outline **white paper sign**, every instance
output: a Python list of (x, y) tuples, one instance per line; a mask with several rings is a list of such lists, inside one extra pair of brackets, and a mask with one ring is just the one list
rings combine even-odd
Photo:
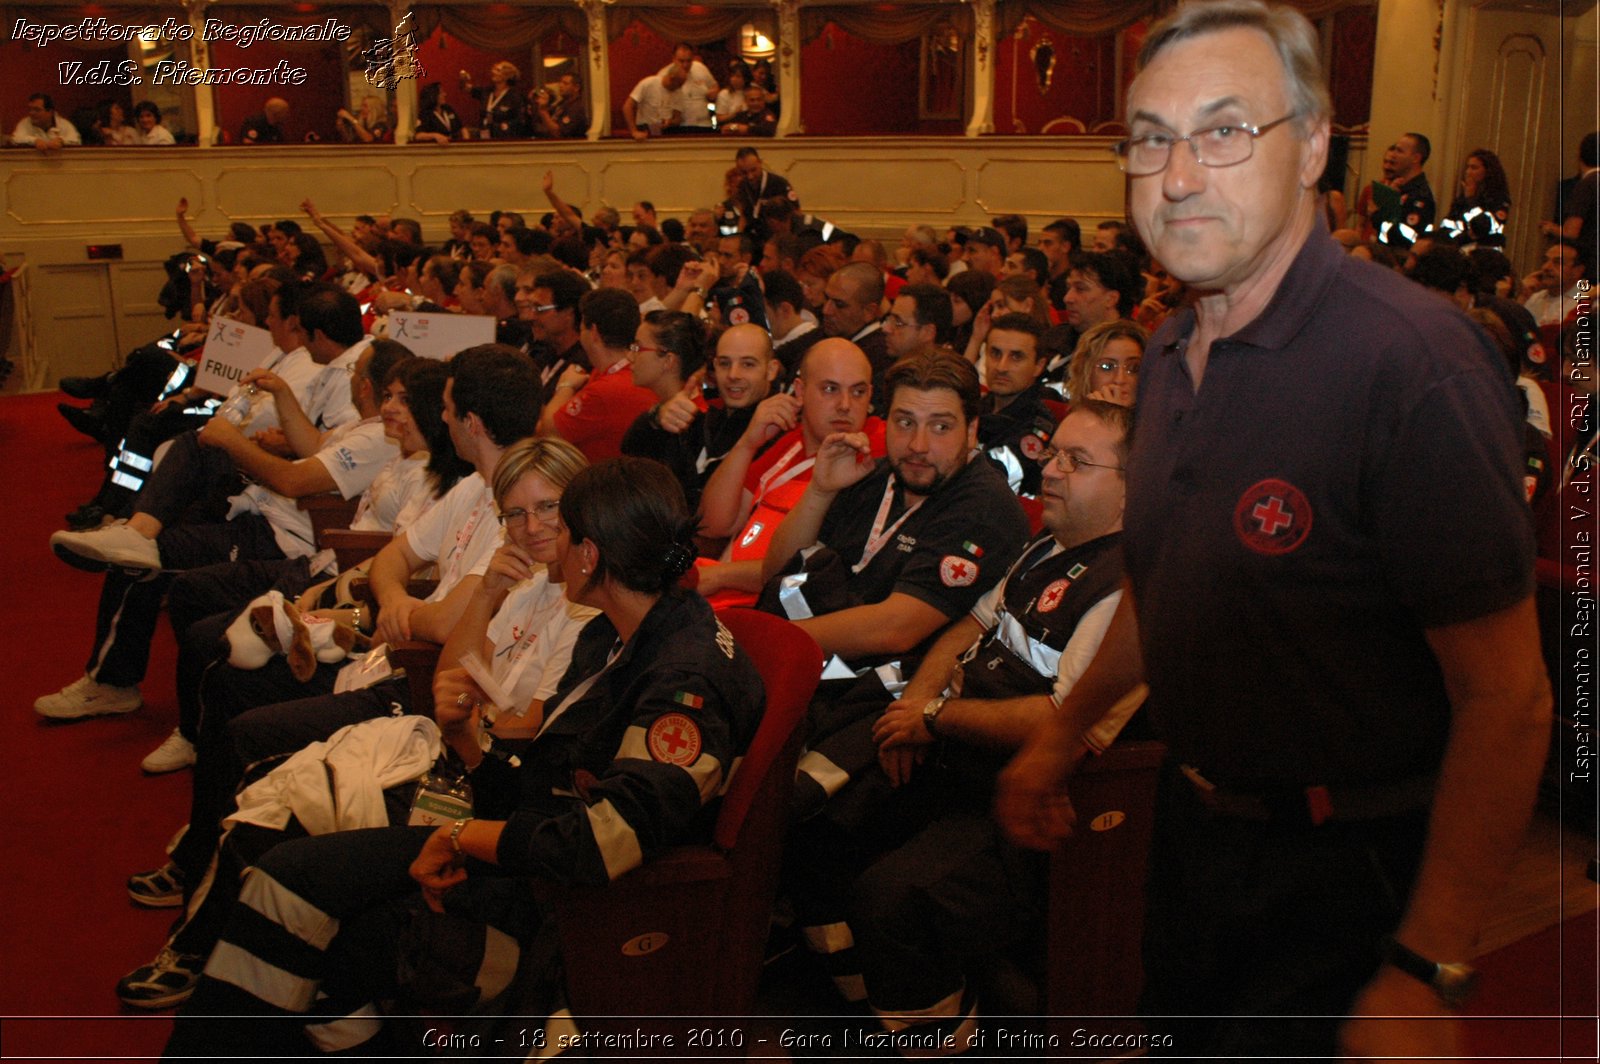
[(387, 335), (389, 339), (403, 344), (417, 356), (446, 361), (464, 348), (495, 342), (496, 320), (491, 316), (393, 311), (388, 316)]
[(269, 331), (224, 317), (218, 317), (211, 323), (206, 341), (200, 355), (195, 381), (196, 386), (219, 395), (226, 395), (249, 371), (267, 364), (276, 349)]

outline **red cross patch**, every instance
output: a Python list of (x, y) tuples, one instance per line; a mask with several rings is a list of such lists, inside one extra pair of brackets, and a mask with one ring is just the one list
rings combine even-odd
[(658, 718), (651, 726), (647, 734), (647, 747), (652, 758), (659, 762), (681, 766), (691, 765), (699, 758), (702, 747), (700, 731), (694, 721), (686, 715), (675, 713), (667, 713)]
[(1030, 460), (1038, 460), (1044, 449), (1044, 444), (1037, 435), (1030, 433), (1021, 438), (1020, 446), (1023, 455)]
[(1538, 365), (1542, 365), (1547, 361), (1547, 356), (1542, 343), (1536, 341), (1528, 346), (1526, 356), (1529, 362)]
[(750, 317), (748, 310), (741, 306), (736, 306), (730, 310), (728, 318), (731, 325), (740, 325), (749, 323)]
[(1291, 552), (1301, 546), (1310, 532), (1313, 521), (1313, 511), (1305, 494), (1289, 482), (1278, 479), (1265, 479), (1253, 485), (1242, 494), (1235, 508), (1234, 525), (1236, 533), (1243, 544), (1252, 551), (1268, 555), (1279, 555)]
[(753, 522), (740, 542), (740, 547), (747, 547), (754, 543), (761, 533), (763, 528), (763, 522)]
[(1047, 586), (1039, 595), (1037, 607), (1037, 612), (1046, 613), (1054, 611), (1059, 605), (1065, 593), (1072, 583), (1068, 579), (1059, 579)]
[(578, 392), (565, 408), (565, 412), (570, 416), (575, 417), (579, 415), (583, 406), (582, 392)]
[(940, 578), (947, 587), (964, 587), (974, 583), (980, 570), (976, 563), (954, 555), (946, 555), (940, 563)]

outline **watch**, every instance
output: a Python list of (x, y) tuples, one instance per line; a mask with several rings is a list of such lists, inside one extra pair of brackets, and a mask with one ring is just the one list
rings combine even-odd
[(449, 842), (454, 852), (458, 855), (465, 854), (460, 845), (459, 836), (464, 828), (473, 818), (469, 817), (456, 820), (449, 834)]
[(924, 726), (930, 737), (938, 738), (936, 727), (936, 721), (944, 709), (948, 696), (940, 695), (929, 700), (924, 706), (922, 712), (922, 719)]
[(1393, 967), (1428, 985), (1446, 1007), (1459, 1008), (1464, 1004), (1476, 987), (1478, 972), (1466, 963), (1443, 963), (1430, 960), (1391, 937), (1385, 941), (1384, 960)]

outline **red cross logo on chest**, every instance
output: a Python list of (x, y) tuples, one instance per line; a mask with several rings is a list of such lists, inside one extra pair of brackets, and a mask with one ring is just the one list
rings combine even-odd
[(1294, 522), (1293, 517), (1283, 509), (1282, 500), (1276, 496), (1272, 496), (1252, 508), (1252, 515), (1258, 523), (1262, 531), (1268, 535), (1274, 535)]

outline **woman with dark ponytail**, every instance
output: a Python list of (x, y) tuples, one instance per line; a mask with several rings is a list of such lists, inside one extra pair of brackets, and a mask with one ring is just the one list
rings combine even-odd
[[(489, 1005), (507, 989), (521, 946), (532, 940), (543, 919), (526, 879), (602, 885), (704, 828), (707, 810), (754, 733), (765, 704), (759, 675), (702, 598), (676, 586), (692, 563), (694, 522), (675, 477), (656, 461), (624, 457), (583, 470), (561, 491), (552, 582), (564, 580), (568, 599), (602, 611), (579, 635), (568, 670), (543, 708), (543, 726), (534, 738), (508, 743), (485, 739), (479, 721), (488, 696), (455, 670), (435, 683), (435, 716), (446, 735), (474, 737), (449, 743), (471, 778), (473, 812), (439, 827), (398, 827), (342, 832), (285, 842), (268, 852), (242, 879), (241, 900), (194, 993), (177, 1020), (169, 1055), (303, 1054), (307, 1038), (323, 1049), (379, 1051), (376, 1000), (398, 1000), (406, 1013), (421, 1008), (460, 1013)], [(305, 1027), (281, 1022), (285, 1012), (305, 1015)]]

